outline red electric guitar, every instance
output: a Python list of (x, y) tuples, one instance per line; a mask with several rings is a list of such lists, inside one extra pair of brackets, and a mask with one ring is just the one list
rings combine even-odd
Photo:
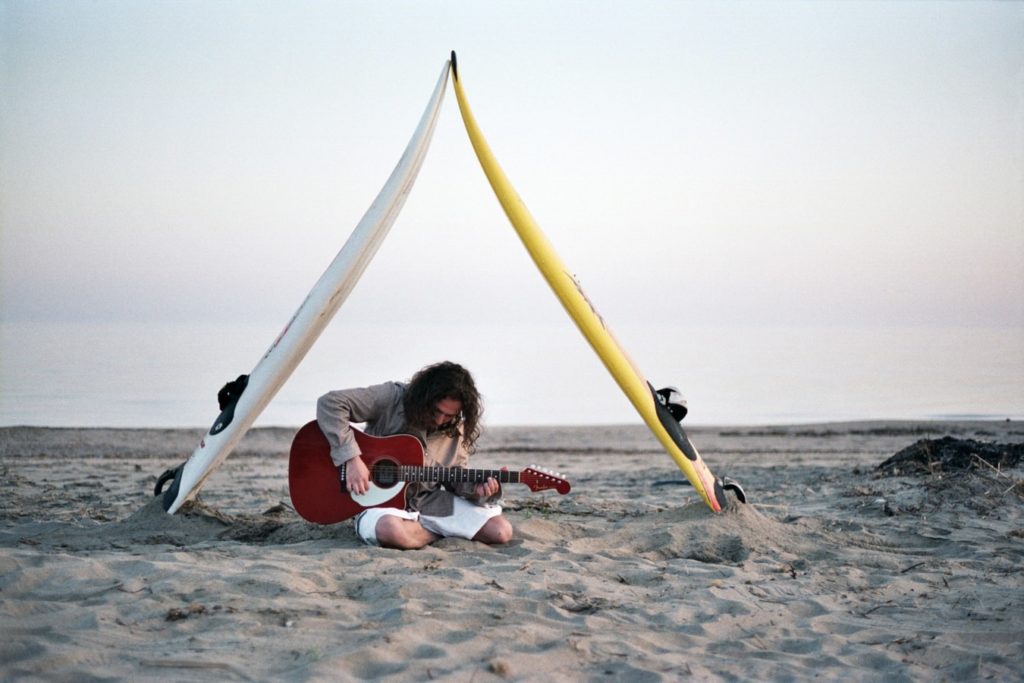
[(353, 428), (364, 462), (370, 471), (370, 490), (364, 495), (352, 495), (345, 488), (345, 467), (337, 468), (330, 457), (330, 445), (314, 419), (299, 430), (292, 443), (289, 465), (289, 489), (293, 505), (298, 514), (308, 521), (321, 524), (331, 524), (346, 520), (371, 507), (406, 507), (405, 488), (409, 482), (483, 482), (492, 477), (502, 483), (522, 483), (535, 492), (552, 488), (565, 495), (572, 488), (567, 480), (552, 473), (533, 467), (517, 472), (502, 470), (468, 469), (455, 467), (424, 466), (424, 452), (420, 441), (412, 435), (373, 437)]

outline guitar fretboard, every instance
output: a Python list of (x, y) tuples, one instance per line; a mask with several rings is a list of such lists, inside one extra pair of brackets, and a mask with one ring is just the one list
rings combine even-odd
[(520, 473), (515, 471), (480, 469), (469, 469), (457, 467), (446, 467), (434, 466), (428, 467), (402, 466), (394, 469), (399, 469), (401, 480), (409, 482), (440, 482), (459, 483), (463, 482), (480, 483), (492, 478), (502, 483), (518, 483), (520, 479)]
[[(371, 471), (371, 479), (378, 484), (387, 485), (400, 481), (409, 483), (413, 482), (480, 483), (484, 482), (490, 477), (501, 483), (520, 483), (520, 472), (516, 471), (485, 469), (470, 469), (458, 467), (428, 466), (406, 466), (385, 462), (375, 464)], [(340, 468), (341, 481), (345, 481), (347, 466)]]

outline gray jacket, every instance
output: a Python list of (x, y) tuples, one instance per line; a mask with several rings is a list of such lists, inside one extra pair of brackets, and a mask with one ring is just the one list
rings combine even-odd
[[(406, 424), (402, 400), (407, 384), (388, 382), (368, 387), (332, 391), (320, 397), (317, 403), (317, 420), (330, 445), (332, 461), (338, 466), (361, 453), (350, 426), (353, 423), (365, 423), (364, 431), (371, 436), (387, 436), (403, 433), (417, 437), (424, 446), (425, 464), (449, 467), (468, 467), (470, 455), (461, 436), (451, 437), (444, 433), (410, 429)], [(412, 482), (406, 488), (407, 508), (431, 516), (449, 516), (453, 510), (452, 496), (457, 495), (478, 504), (490, 503), (500, 498), (501, 492), (490, 498), (482, 500), (475, 495), (475, 484), (467, 482), (441, 485), (434, 483)]]

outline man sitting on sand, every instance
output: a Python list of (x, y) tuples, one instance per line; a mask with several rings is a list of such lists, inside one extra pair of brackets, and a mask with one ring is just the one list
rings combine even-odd
[[(388, 436), (402, 433), (416, 436), (425, 446), (425, 466), (466, 467), (480, 432), (481, 399), (470, 372), (456, 363), (442, 362), (420, 369), (408, 383), (390, 382), (368, 387), (334, 391), (321, 396), (317, 404), (317, 420), (331, 447), (331, 458), (337, 467), (347, 463), (346, 486), (351, 494), (366, 494), (370, 484), (369, 470), (359, 456), (361, 452), (350, 427), (351, 423), (366, 423), (365, 432), (373, 436)], [(406, 487), (407, 508), (368, 508), (355, 517), (356, 534), (367, 544), (400, 549), (421, 548), (443, 537), (455, 536), (492, 544), (506, 543), (512, 538), (512, 528), (496, 502), (501, 496), (501, 485), (492, 477), (485, 482), (445, 484), (414, 482)]]

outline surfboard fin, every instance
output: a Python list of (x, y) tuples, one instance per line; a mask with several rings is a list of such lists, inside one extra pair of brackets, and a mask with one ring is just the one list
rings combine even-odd
[[(681, 418), (676, 415), (685, 416), (685, 402), (674, 387), (668, 387), (657, 391), (648, 381), (647, 385), (653, 398), (658, 419), (661, 424), (685, 457), (692, 462), (700, 460), (699, 455), (686, 435), (680, 423)], [(683, 412), (670, 410), (668, 396), (674, 394), (678, 395), (678, 400), (682, 401), (681, 407)]]
[(233, 421), (236, 405), (248, 384), (249, 376), (243, 374), (233, 381), (226, 383), (218, 393), (218, 403), (221, 411), (209, 432), (210, 435), (215, 435), (225, 429)]
[(688, 409), (686, 400), (675, 386), (669, 386), (656, 390), (655, 394), (659, 403), (667, 409), (672, 416), (677, 422), (681, 422), (688, 413)]
[(154, 490), (154, 496), (160, 496), (165, 485), (168, 481), (172, 482), (170, 487), (163, 495), (162, 504), (166, 512), (177, 498), (180, 482), (180, 475), (185, 465), (185, 462), (175, 468), (166, 470), (157, 480)]
[(735, 495), (738, 501), (743, 504), (747, 503), (746, 495), (741, 485), (734, 480), (728, 477), (723, 478), (718, 480), (718, 485), (725, 491), (732, 491)]

